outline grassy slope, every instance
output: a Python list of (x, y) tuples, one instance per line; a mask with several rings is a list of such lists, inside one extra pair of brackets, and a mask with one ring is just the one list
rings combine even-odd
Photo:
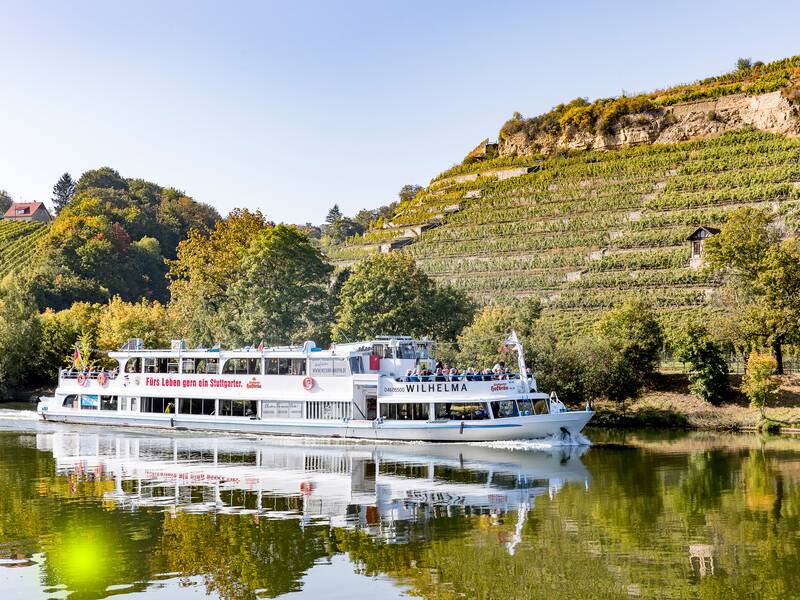
[(47, 226), (41, 223), (0, 220), (0, 279), (12, 272), (16, 272), (25, 267), (34, 254), (37, 240), (44, 235), (47, 230)]
[[(598, 414), (592, 422), (592, 426), (627, 427), (683, 427), (704, 430), (755, 430), (761, 421), (760, 409), (751, 408), (746, 399), (739, 392), (740, 376), (730, 376), (734, 392), (730, 402), (718, 407), (701, 400), (689, 392), (689, 382), (684, 374), (658, 375), (653, 386), (639, 398), (624, 404), (600, 401), (594, 407)], [(780, 398), (776, 405), (768, 408), (765, 414), (770, 418), (800, 424), (800, 375), (786, 375), (781, 378)], [(800, 431), (799, 426), (791, 428), (783, 428), (784, 431)]]
[[(689, 245), (684, 238), (699, 225), (723, 226), (730, 210), (747, 204), (775, 210), (776, 217), (787, 215), (786, 226), (793, 226), (792, 212), (800, 205), (800, 140), (754, 131), (738, 131), (715, 139), (670, 145), (644, 146), (611, 152), (583, 152), (568, 156), (529, 161), (535, 172), (501, 181), (485, 175), (472, 182), (457, 182), (451, 177), (439, 177), (412, 203), (402, 206), (394, 221), (399, 227), (372, 231), (331, 251), (331, 257), (343, 263), (375, 252), (378, 244), (395, 236), (408, 224), (424, 222), (435, 214), (443, 215), (443, 224), (422, 234), (405, 248), (435, 279), (463, 289), (482, 302), (504, 302), (514, 297), (536, 295), (546, 301), (550, 315), (571, 323), (587, 323), (596, 313), (632, 296), (645, 296), (668, 315), (703, 307), (716, 283), (700, 271), (689, 269)], [(519, 158), (507, 159), (510, 167), (519, 167)], [(459, 211), (445, 212), (456, 203)], [(492, 166), (502, 168), (502, 158)]]

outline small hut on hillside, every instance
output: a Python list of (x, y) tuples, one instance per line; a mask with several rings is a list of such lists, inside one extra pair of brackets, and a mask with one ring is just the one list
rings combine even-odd
[(702, 260), (704, 249), (704, 244), (706, 239), (712, 236), (720, 233), (720, 229), (708, 226), (699, 226), (687, 239), (691, 244), (690, 268), (699, 268), (702, 264)]

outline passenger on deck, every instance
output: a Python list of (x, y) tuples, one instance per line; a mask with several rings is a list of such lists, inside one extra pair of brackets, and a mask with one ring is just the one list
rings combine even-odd
[(437, 367), (436, 370), (435, 381), (439, 382), (442, 381), (446, 381), (446, 377), (444, 376), (443, 369), (442, 367)]
[(420, 380), (420, 373), (419, 369), (416, 368), (415, 367), (411, 373), (410, 381), (415, 382), (419, 382)]
[(412, 369), (407, 369), (406, 375), (403, 381), (409, 382), (412, 381), (412, 376), (413, 372)]
[(449, 373), (449, 377), (450, 381), (458, 381), (461, 379), (461, 375), (460, 375), (458, 370), (454, 367), (450, 369)]

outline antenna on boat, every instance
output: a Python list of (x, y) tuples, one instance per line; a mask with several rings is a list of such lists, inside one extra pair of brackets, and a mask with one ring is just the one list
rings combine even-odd
[(505, 341), (505, 345), (512, 347), (517, 351), (518, 365), (521, 380), (527, 384), (527, 389), (530, 390), (532, 385), (533, 391), (538, 391), (535, 375), (531, 369), (531, 378), (528, 377), (523, 346), (517, 335), (516, 331), (512, 329), (511, 333)]

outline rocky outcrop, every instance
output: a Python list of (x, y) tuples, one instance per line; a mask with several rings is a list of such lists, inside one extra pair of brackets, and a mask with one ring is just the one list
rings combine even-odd
[(606, 132), (595, 133), (571, 128), (558, 137), (546, 136), (529, 138), (523, 130), (502, 140), (500, 147), (500, 155), (530, 155), (568, 149), (597, 150), (608, 150), (643, 144), (668, 143), (711, 137), (725, 132), (748, 127), (791, 136), (800, 135), (800, 111), (777, 91), (755, 96), (740, 94), (722, 97), (718, 99), (670, 106), (646, 112), (624, 116)]

